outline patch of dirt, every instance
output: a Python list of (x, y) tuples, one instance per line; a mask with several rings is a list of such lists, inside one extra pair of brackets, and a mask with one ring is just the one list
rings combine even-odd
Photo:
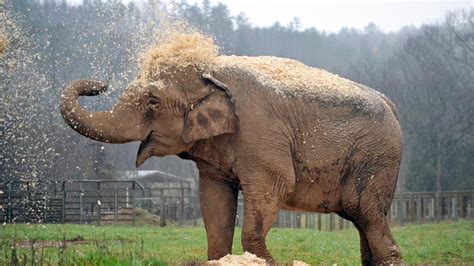
[[(242, 255), (227, 255), (218, 260), (212, 260), (207, 262), (206, 265), (227, 266), (231, 266), (252, 265), (267, 265), (265, 259), (259, 258), (255, 255), (251, 253), (247, 252), (246, 252)], [(292, 265), (296, 266), (306, 266), (309, 265), (301, 261), (293, 261)], [(290, 265), (292, 264), (284, 264), (286, 265)]]

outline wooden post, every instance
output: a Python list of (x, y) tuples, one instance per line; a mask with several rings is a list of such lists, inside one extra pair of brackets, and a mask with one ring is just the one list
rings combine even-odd
[(461, 192), (458, 197), (459, 201), (459, 214), (460, 218), (465, 218), (466, 216), (466, 209), (465, 211), (466, 206), (465, 201), (466, 203), (465, 198), (465, 197)]
[(83, 224), (82, 223), (83, 204), (83, 192), (82, 188), (81, 188), (79, 196), (79, 205), (80, 203), (79, 210), (79, 223)]
[(419, 197), (420, 211), (420, 219), (422, 222), (425, 218), (425, 210), (424, 206), (425, 202), (424, 201), (424, 197), (422, 196)]
[(116, 185), (115, 184), (114, 193), (114, 221), (117, 222), (118, 220), (118, 194)]
[(431, 198), (430, 207), (430, 218), (431, 220), (436, 219), (436, 213), (435, 208), (436, 204), (435, 200), (436, 201), (434, 197)]
[(412, 222), (416, 221), (417, 208), (417, 204), (415, 203), (417, 203), (414, 198), (413, 196), (410, 200), (410, 219), (408, 219)]
[(322, 221), (321, 217), (321, 213), (318, 213), (317, 216), (318, 230), (321, 231), (322, 229), (322, 224), (321, 226)]
[(8, 186), (8, 197), (7, 202), (8, 200), (7, 221), (10, 223), (12, 223), (13, 217), (12, 205), (11, 198), (12, 198), (11, 183), (8, 183), (7, 188)]
[(129, 188), (127, 187), (125, 188), (126, 192), (125, 195), (126, 205), (124, 205), (128, 208), (130, 207), (130, 203), (129, 198), (130, 197), (129, 192)]
[(295, 228), (295, 220), (294, 213), (292, 212), (288, 212), (288, 216), (290, 217), (289, 221), (290, 219), (290, 228)]
[(445, 204), (445, 197), (442, 197), (441, 195), (440, 200), (440, 220), (443, 220), (446, 213), (445, 208), (446, 207)]
[[(136, 212), (135, 199), (134, 195), (135, 197), (135, 191), (136, 190), (132, 189), (131, 197), (132, 211), (132, 218), (133, 226), (137, 225), (136, 224)], [(128, 189), (127, 188), (127, 193), (128, 193)], [(127, 199), (128, 197), (128, 196), (127, 194)], [(134, 182), (133, 185), (134, 187)]]
[(335, 226), (334, 225), (334, 213), (330, 213), (329, 216), (329, 231), (333, 231)]
[(101, 221), (101, 204), (102, 204), (100, 200), (99, 200), (98, 204), (97, 215), (98, 216), (97, 221), (97, 225), (99, 225), (100, 227)]
[(456, 202), (456, 196), (452, 196), (451, 203), (452, 207), (451, 205), (452, 211), (452, 217), (453, 219), (457, 219), (458, 218), (457, 216), (457, 212), (456, 207), (457, 209)]
[(45, 223), (49, 222), (47, 221), (48, 201), (47, 193), (45, 190), (44, 194), (43, 198), (44, 196), (44, 223)]
[(164, 191), (162, 187), (160, 190), (160, 226), (162, 227), (166, 226), (166, 206), (165, 202)]
[(401, 208), (400, 219), (399, 217), (400, 224), (403, 224), (405, 221), (407, 207), (406, 206), (406, 201), (402, 199), (401, 198), (400, 204), (401, 202)]
[(97, 183), (98, 195), (98, 203), (97, 201), (98, 207), (97, 213), (98, 217), (97, 220), (97, 224), (100, 225), (101, 223), (101, 209), (102, 201), (101, 194), (102, 196), (101, 189), (101, 182), (99, 182)]
[(61, 205), (62, 213), (62, 220), (61, 218), (63, 225), (65, 222), (65, 208), (66, 194), (65, 185), (65, 181), (63, 181), (62, 184), (62, 207)]
[(279, 211), (278, 216), (278, 222), (277, 220), (278, 224), (278, 228), (283, 228), (284, 226), (283, 222), (282, 211)]
[(185, 219), (184, 214), (184, 189), (182, 181), (181, 183), (180, 181), (181, 185), (181, 193), (180, 210), (180, 218), (179, 222), (181, 226), (182, 225), (184, 224), (184, 217)]

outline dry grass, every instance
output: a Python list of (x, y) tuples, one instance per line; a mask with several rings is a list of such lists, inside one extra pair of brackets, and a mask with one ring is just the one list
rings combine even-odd
[(212, 38), (198, 32), (185, 33), (168, 30), (168, 34), (162, 34), (156, 46), (143, 53), (141, 57), (141, 82), (147, 83), (159, 80), (162, 74), (168, 74), (172, 75), (174, 71), (191, 67), (200, 73), (219, 73), (225, 75), (232, 74), (237, 78), (247, 76), (254, 79), (263, 88), (271, 90), (283, 96), (289, 92), (294, 95), (309, 95), (317, 98), (325, 102), (349, 102), (358, 101), (369, 107), (375, 107), (381, 98), (370, 89), (360, 87), (356, 83), (324, 70), (308, 66), (295, 60), (266, 56), (257, 57), (235, 56), (219, 56), (219, 49)]
[(182, 69), (191, 66), (202, 70), (205, 66), (214, 61), (218, 54), (218, 48), (211, 38), (198, 33), (186, 34), (175, 32), (171, 32), (165, 39), (161, 41), (159, 45), (149, 50), (142, 55), (141, 72), (142, 78), (152, 81), (158, 80), (161, 74), (168, 72), (170, 68), (177, 69)]
[(311, 94), (316, 95), (320, 98), (328, 101), (347, 98), (358, 98), (371, 97), (372, 93), (359, 87), (355, 83), (324, 70), (308, 66), (298, 61), (289, 59), (267, 56), (256, 57), (234, 56), (220, 56), (217, 66), (217, 71), (226, 72), (230, 71), (244, 73), (251, 76), (259, 82), (263, 87), (274, 89), (277, 93), (282, 94), (285, 92), (291, 92), (299, 94)]
[(0, 55), (4, 53), (5, 52), (7, 48), (8, 40), (6, 36), (4, 34), (0, 33)]

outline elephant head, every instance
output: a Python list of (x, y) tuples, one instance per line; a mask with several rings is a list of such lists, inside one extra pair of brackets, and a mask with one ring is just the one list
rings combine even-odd
[(152, 155), (160, 156), (173, 155), (189, 151), (194, 142), (223, 134), (235, 132), (238, 128), (238, 117), (236, 113), (232, 94), (226, 85), (217, 80), (209, 74), (203, 74), (191, 67), (173, 71), (168, 74), (164, 74), (154, 81), (139, 79), (131, 84), (120, 97), (111, 110), (99, 112), (90, 112), (79, 106), (78, 97), (97, 95), (107, 90), (107, 86), (99, 82), (87, 80), (79, 80), (71, 82), (64, 92), (61, 99), (61, 112), (65, 121), (77, 132), (89, 138), (103, 142), (112, 143), (123, 143), (135, 141), (141, 141), (136, 162), (137, 167)]

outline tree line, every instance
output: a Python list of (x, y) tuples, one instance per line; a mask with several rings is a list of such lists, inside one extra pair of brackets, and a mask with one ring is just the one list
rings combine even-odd
[[(9, 37), (6, 53), (1, 58), (1, 124), (2, 140), (0, 144), (2, 165), (0, 180), (11, 180), (17, 178), (80, 179), (116, 178), (122, 170), (133, 169), (137, 144), (117, 145), (104, 145), (86, 139), (69, 129), (62, 120), (58, 108), (61, 93), (67, 83), (76, 78), (95, 78), (109, 83), (112, 91), (106, 96), (83, 100), (83, 105), (95, 110), (109, 108), (116, 98), (137, 73), (137, 54), (153, 43), (152, 34), (160, 22), (159, 14), (165, 11), (186, 19), (194, 26), (215, 37), (223, 54), (250, 55), (271, 55), (296, 59), (308, 65), (325, 69), (383, 92), (397, 104), (404, 135), (404, 153), (399, 185), (401, 191), (422, 191), (474, 189), (474, 181), (471, 172), (474, 166), (474, 141), (473, 137), (474, 95), (474, 9), (451, 12), (438, 22), (417, 27), (407, 26), (396, 32), (384, 33), (372, 22), (363, 29), (341, 28), (338, 32), (330, 33), (313, 28), (303, 29), (297, 17), (288, 26), (277, 23), (269, 27), (253, 26), (243, 13), (233, 17), (225, 4), (212, 5), (206, 0), (199, 4), (190, 5), (184, 1), (171, 3), (178, 7), (174, 9), (151, 0), (141, 5), (132, 2), (126, 5), (117, 0), (85, 0), (80, 5), (70, 5), (64, 0), (7, 0), (1, 7), (2, 29)], [(148, 160), (142, 169), (158, 169), (182, 176), (197, 178), (197, 172), (192, 163), (182, 161), (174, 157)]]

